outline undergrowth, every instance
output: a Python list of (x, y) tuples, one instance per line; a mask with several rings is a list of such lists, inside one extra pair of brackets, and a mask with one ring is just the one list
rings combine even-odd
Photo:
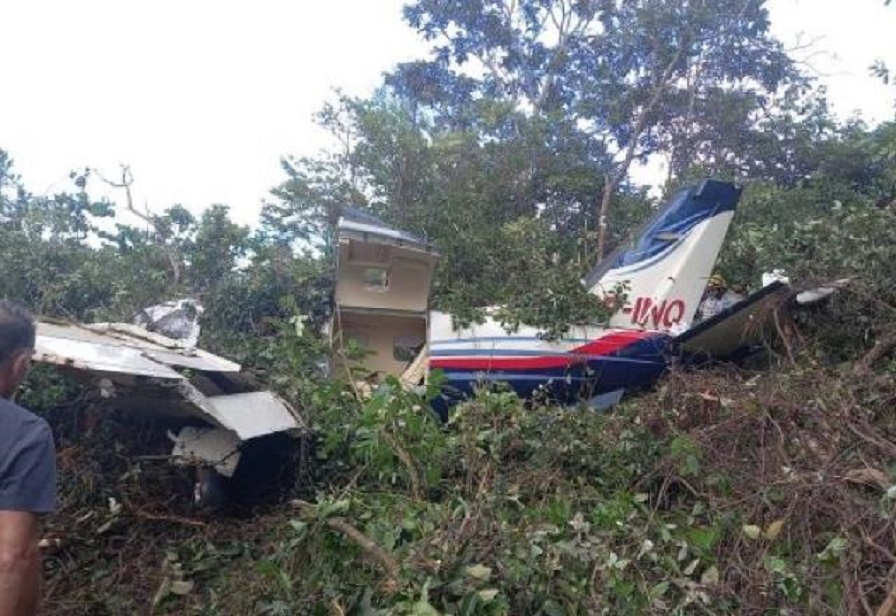
[(422, 392), (405, 392), (393, 381), (370, 395), (308, 376), (296, 386), (315, 431), (314, 458), (286, 498), (249, 512), (212, 516), (189, 505), (189, 480), (183, 472), (144, 454), (165, 451), (157, 429), (126, 425), (127, 418), (93, 424), (88, 413), (51, 413), (60, 443), (62, 509), (48, 521), (46, 611), (52, 614), (570, 614), (873, 613), (894, 598), (891, 579), (896, 566), (896, 424), (891, 366), (857, 372), (850, 367), (818, 365), (809, 357), (759, 373), (729, 367), (668, 375), (657, 388), (602, 415), (585, 409), (528, 406), (504, 390), (485, 392), (455, 408), (446, 424), (429, 409), (439, 380)]

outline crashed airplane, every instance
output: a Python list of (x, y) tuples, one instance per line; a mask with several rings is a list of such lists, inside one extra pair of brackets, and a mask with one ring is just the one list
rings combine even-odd
[[(562, 339), (548, 341), (537, 328), (523, 325), (510, 334), (495, 318), (457, 330), (450, 314), (428, 310), (428, 298), (437, 256), (431, 245), (365, 214), (351, 211), (339, 221), (337, 275), (332, 340), (336, 352), (357, 345), (372, 352), (365, 366), (376, 375), (393, 374), (409, 385), (417, 383), (431, 370), (442, 370), (446, 383), (444, 399), (448, 404), (472, 393), (476, 387), (498, 382), (508, 383), (522, 398), (539, 394), (563, 403), (585, 400), (600, 408), (616, 402), (625, 391), (649, 386), (681, 354), (729, 359), (765, 335), (771, 306), (781, 302), (790, 291), (787, 285), (777, 280), (743, 301), (698, 324), (696, 313), (742, 191), (728, 182), (707, 180), (674, 196), (639, 230), (632, 245), (622, 247), (596, 267), (583, 281), (590, 292), (608, 301), (624, 300), (608, 323), (573, 325)], [(614, 295), (620, 287), (626, 289), (623, 299)]]
[[(604, 260), (583, 281), (592, 294), (620, 305), (608, 323), (572, 325), (563, 339), (547, 340), (537, 328), (523, 325), (510, 334), (495, 318), (457, 330), (450, 314), (429, 310), (429, 297), (438, 255), (432, 245), (360, 211), (347, 210), (339, 221), (334, 311), (329, 331), (334, 352), (330, 372), (349, 371), (348, 377), (357, 383), (359, 374), (346, 358), (357, 348), (365, 349), (363, 382), (374, 387), (384, 375), (397, 375), (407, 387), (419, 385), (432, 370), (441, 370), (445, 376), (442, 409), (484, 384), (506, 382), (522, 397), (540, 396), (566, 403), (584, 400), (599, 408), (616, 402), (624, 392), (650, 385), (672, 362), (683, 356), (727, 359), (735, 356), (764, 336), (773, 307), (794, 296), (785, 283), (776, 280), (742, 302), (697, 323), (697, 308), (741, 194), (731, 183), (708, 180), (673, 197), (637, 232), (635, 241)], [(39, 320), (34, 360), (53, 365), (96, 388), (101, 406), (173, 418), (183, 428), (171, 435), (174, 460), (233, 477), (246, 444), (273, 435), (300, 436), (308, 431), (300, 416), (273, 392), (257, 390), (233, 362), (196, 348), (200, 307), (183, 301), (144, 310), (135, 324), (117, 323), (80, 324)], [(807, 303), (829, 294), (833, 289), (823, 289), (803, 297)], [(625, 296), (614, 295), (622, 287)]]

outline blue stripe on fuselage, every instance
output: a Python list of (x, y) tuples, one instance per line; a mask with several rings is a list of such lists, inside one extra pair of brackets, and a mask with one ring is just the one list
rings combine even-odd
[(453, 368), (444, 372), (446, 388), (456, 391), (453, 395), (449, 393), (445, 402), (451, 404), (473, 393), (476, 386), (492, 383), (506, 383), (523, 398), (531, 397), (536, 391), (546, 389), (555, 400), (568, 403), (622, 388), (628, 389), (650, 385), (662, 374), (666, 366), (664, 353), (668, 336), (657, 336), (631, 343), (609, 355), (577, 355), (586, 361), (568, 367), (503, 370), (461, 370)]

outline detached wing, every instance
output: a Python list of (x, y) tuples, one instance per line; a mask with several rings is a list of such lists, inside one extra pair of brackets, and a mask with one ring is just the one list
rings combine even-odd
[(779, 280), (768, 285), (745, 299), (727, 308), (714, 316), (699, 323), (674, 339), (677, 347), (685, 356), (720, 360), (735, 359), (744, 355), (757, 345), (768, 339), (769, 334), (773, 331), (775, 310), (788, 300), (792, 293), (789, 286)]

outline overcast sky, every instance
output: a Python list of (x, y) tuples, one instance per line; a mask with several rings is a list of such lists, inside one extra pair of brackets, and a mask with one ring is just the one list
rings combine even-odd
[[(253, 224), (267, 191), (283, 178), (278, 159), (285, 154), (312, 154), (326, 143), (311, 117), (337, 86), (352, 94), (367, 94), (380, 83), (381, 73), (400, 61), (422, 56), (427, 48), (400, 18), (402, 0), (141, 0), (0, 0), (0, 146), (11, 154), (29, 189), (39, 193), (68, 188), (68, 170), (88, 165), (114, 176), (120, 162), (131, 164), (135, 177), (135, 198), (157, 210), (179, 202), (197, 211), (212, 203), (228, 203), (238, 221)], [(883, 0), (770, 0), (774, 32), (788, 45), (816, 41), (812, 49), (799, 52), (828, 86), (836, 110), (844, 117), (858, 110), (870, 123), (892, 119), (896, 87), (887, 88), (869, 76), (868, 67), (878, 57), (896, 67), (896, 7), (883, 7)]]

